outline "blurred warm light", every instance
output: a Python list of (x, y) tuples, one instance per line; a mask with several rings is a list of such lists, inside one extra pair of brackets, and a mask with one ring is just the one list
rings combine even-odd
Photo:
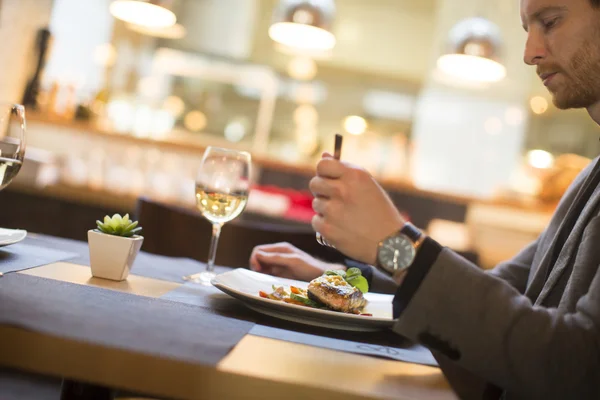
[(549, 106), (547, 99), (541, 96), (534, 96), (530, 101), (530, 106), (532, 110), (535, 114), (539, 115), (543, 114), (548, 110)]
[(510, 107), (506, 110), (505, 115), (505, 120), (508, 125), (513, 126), (517, 126), (523, 123), (525, 117), (524, 113), (520, 108), (516, 107)]
[(501, 133), (503, 129), (503, 124), (499, 117), (490, 117), (485, 121), (484, 126), (487, 133), (491, 135), (496, 135)]
[(279, 22), (272, 25), (269, 29), (269, 35), (271, 39), (285, 46), (297, 49), (306, 50), (330, 50), (336, 45), (336, 37), (330, 32), (324, 29), (310, 25), (292, 22)]
[(224, 135), (227, 140), (231, 142), (239, 142), (245, 137), (247, 129), (243, 121), (236, 120), (229, 122), (226, 126), (224, 130)]
[(349, 133), (353, 135), (360, 135), (364, 133), (368, 127), (367, 123), (365, 119), (359, 116), (347, 116), (344, 121), (344, 129)]
[(131, 23), (126, 25), (129, 29), (135, 32), (146, 35), (156, 37), (167, 39), (180, 39), (186, 36), (187, 32), (184, 26), (180, 24), (176, 24), (166, 27), (152, 28)]
[(317, 130), (313, 127), (303, 127), (297, 129), (295, 133), (296, 141), (297, 146), (299, 153), (305, 156), (309, 156), (317, 150), (318, 146), (318, 134)]
[(185, 103), (180, 97), (176, 96), (168, 96), (163, 103), (162, 108), (166, 111), (170, 113), (173, 117), (177, 118), (181, 116), (185, 110)]
[(184, 119), (184, 125), (187, 129), (191, 131), (196, 132), (200, 131), (206, 127), (207, 123), (207, 119), (205, 115), (200, 111), (194, 110), (196, 111), (191, 111), (187, 113)]
[(138, 84), (138, 93), (144, 97), (152, 99), (161, 96), (161, 82), (158, 77), (152, 76), (146, 76), (139, 79)]
[(466, 81), (472, 81), (486, 83), (491, 83), (498, 82), (506, 77), (506, 68), (501, 64), (491, 59), (471, 55), (461, 54), (447, 54), (440, 57), (437, 62), (438, 68), (447, 75)]
[(532, 150), (527, 153), (527, 160), (529, 165), (535, 168), (540, 169), (546, 169), (551, 168), (554, 164), (554, 156), (550, 153), (546, 151), (542, 150)]
[(93, 59), (96, 64), (106, 67), (110, 67), (114, 65), (117, 57), (117, 53), (114, 47), (111, 43), (105, 43), (97, 46), (94, 50), (93, 55)]
[(303, 104), (314, 104), (319, 102), (319, 97), (322, 96), (319, 92), (319, 87), (313, 83), (302, 83), (294, 87), (295, 89), (290, 90), (290, 97), (298, 103)]
[(287, 67), (287, 71), (290, 77), (299, 80), (305, 80), (303, 81), (312, 80), (316, 76), (317, 70), (317, 66), (314, 60), (308, 57), (298, 56), (293, 58), (290, 62)]
[(133, 115), (135, 110), (132, 104), (128, 101), (124, 99), (116, 99), (111, 101), (107, 104), (106, 109), (107, 115), (112, 124), (113, 129), (118, 132), (125, 132), (129, 131), (133, 123)]
[(318, 121), (318, 113), (315, 107), (309, 104), (305, 104), (297, 107), (294, 112), (293, 117), (294, 121), (297, 126), (306, 127), (308, 126), (311, 127), (316, 125)]
[(176, 23), (176, 15), (171, 11), (158, 5), (143, 1), (133, 0), (115, 0), (110, 5), (109, 10), (114, 17), (123, 21), (134, 24), (151, 28), (160, 28), (172, 26)]

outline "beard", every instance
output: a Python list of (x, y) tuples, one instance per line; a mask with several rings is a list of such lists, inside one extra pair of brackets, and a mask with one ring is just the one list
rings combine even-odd
[(554, 105), (558, 108), (563, 110), (577, 108), (587, 108), (600, 101), (600, 29), (595, 29), (593, 37), (585, 41), (573, 57), (569, 63), (569, 68), (566, 70), (558, 66), (547, 68), (545, 65), (544, 70), (551, 71), (557, 71), (566, 78), (566, 83), (552, 92)]

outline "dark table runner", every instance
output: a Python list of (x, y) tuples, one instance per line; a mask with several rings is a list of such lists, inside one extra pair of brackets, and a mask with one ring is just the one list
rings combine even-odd
[(10, 274), (0, 279), (0, 323), (79, 341), (86, 342), (205, 365), (215, 365), (252, 329), (253, 323), (223, 316), (212, 310), (181, 303), (133, 295), (95, 287), (69, 283), (19, 274)]
[(0, 400), (55, 400), (60, 399), (61, 391), (61, 380), (34, 374), (4, 368), (0, 368)]
[(206, 287), (195, 284), (187, 283), (161, 297), (172, 301), (185, 303), (213, 310), (221, 315), (232, 318), (254, 322), (258, 324), (249, 333), (254, 335), (341, 351), (386, 358), (401, 361), (434, 366), (438, 366), (430, 351), (421, 346), (415, 345), (390, 330), (374, 332), (355, 332), (338, 330), (295, 323), (272, 317), (256, 312), (244, 306), (241, 301), (237, 300), (213, 287)]
[[(259, 324), (250, 333), (260, 336), (343, 351), (381, 357), (427, 365), (437, 365), (429, 351), (420, 346), (416, 346), (390, 330), (375, 332), (354, 332), (337, 330), (300, 324), (263, 315), (247, 308), (239, 301), (213, 287), (206, 287), (191, 283), (187, 283), (165, 295), (161, 299), (196, 306), (225, 318)], [(166, 257), (140, 252), (130, 273), (137, 275), (174, 282), (182, 283), (182, 276), (203, 270), (204, 264), (191, 259)], [(70, 251), (81, 255), (71, 261), (89, 266), (88, 243), (72, 240), (38, 235), (26, 239), (32, 244)], [(216, 273), (226, 272), (228, 268), (217, 267)]]
[(6, 273), (24, 270), (51, 263), (72, 259), (79, 255), (76, 253), (63, 251), (31, 244), (25, 238), (25, 241), (5, 247), (0, 247), (0, 273), (6, 274)]

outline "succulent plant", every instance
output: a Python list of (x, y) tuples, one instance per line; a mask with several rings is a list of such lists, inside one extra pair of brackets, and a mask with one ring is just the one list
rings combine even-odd
[(96, 220), (98, 230), (106, 234), (124, 237), (131, 237), (139, 233), (143, 229), (140, 227), (138, 227), (138, 221), (131, 221), (128, 214), (122, 217), (120, 214), (115, 214), (111, 217), (107, 215), (104, 218), (103, 222)]

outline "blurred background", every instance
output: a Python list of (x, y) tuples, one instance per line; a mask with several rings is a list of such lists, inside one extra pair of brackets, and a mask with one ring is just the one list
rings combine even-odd
[[(194, 177), (205, 147), (211, 145), (246, 150), (252, 152), (254, 185), (245, 217), (307, 226), (312, 215), (307, 185), (322, 151), (331, 151), (335, 132), (344, 134), (343, 159), (367, 168), (386, 188), (400, 209), (415, 223), (452, 248), (475, 253), (486, 268), (511, 255), (542, 231), (563, 192), (578, 172), (599, 152), (598, 128), (583, 111), (557, 111), (533, 70), (522, 63), (525, 38), (516, 1), (486, 0), (152, 0), (2, 0), (0, 7), (0, 99), (26, 105), (28, 122), (26, 163), (14, 183), (1, 195), (5, 205), (0, 214), (1, 225), (81, 239), (101, 211), (134, 212), (136, 200), (143, 195), (179, 207), (194, 208)], [(58, 227), (57, 221), (73, 221)]]

